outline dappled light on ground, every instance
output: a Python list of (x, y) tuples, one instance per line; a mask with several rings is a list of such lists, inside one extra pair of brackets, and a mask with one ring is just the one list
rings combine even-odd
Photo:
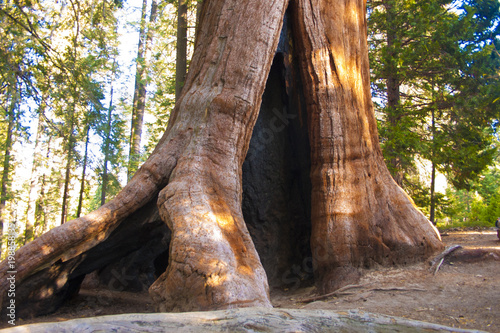
[[(500, 240), (496, 237), (497, 233), (496, 230), (486, 231), (454, 231), (451, 233), (456, 240), (463, 248), (470, 249), (483, 249), (500, 250)], [(444, 241), (449, 233), (444, 232)], [(479, 244), (478, 243), (479, 240), (483, 240), (487, 238), (487, 241), (484, 241)]]

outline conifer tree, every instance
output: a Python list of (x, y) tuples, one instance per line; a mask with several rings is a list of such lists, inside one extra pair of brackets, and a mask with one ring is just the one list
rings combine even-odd
[[(493, 159), (491, 122), (499, 115), (499, 104), (493, 102), (500, 94), (494, 83), (498, 75), (499, 59), (493, 49), (498, 40), (499, 7), (496, 0), (458, 2), (443, 0), (421, 2), (410, 0), (385, 0), (371, 3), (370, 26), (371, 46), (371, 62), (374, 93), (378, 101), (379, 125), (384, 155), (394, 177), (405, 189), (414, 194), (425, 192), (428, 199), (416, 197), (418, 203), (428, 202), (430, 218), (434, 223), (436, 206), (435, 185), (436, 171), (443, 172), (456, 187), (465, 188)], [(415, 174), (415, 159), (421, 156), (431, 162), (431, 185), (429, 191), (421, 191), (421, 183), (408, 175)]]

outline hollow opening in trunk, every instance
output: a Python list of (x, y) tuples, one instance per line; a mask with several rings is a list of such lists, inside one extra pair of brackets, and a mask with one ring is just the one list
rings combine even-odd
[(294, 65), (291, 40), (286, 18), (279, 45), (267, 81), (258, 118), (253, 131), (247, 156), (243, 166), (243, 194), (242, 207), (244, 218), (268, 277), (270, 288), (291, 288), (307, 285), (313, 282), (312, 265), (312, 257), (310, 247), (311, 217), (310, 151), (307, 127), (307, 116), (302, 87), (298, 70)]

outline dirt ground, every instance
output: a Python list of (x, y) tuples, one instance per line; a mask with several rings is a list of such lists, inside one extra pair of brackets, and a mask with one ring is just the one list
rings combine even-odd
[[(452, 327), (484, 330), (490, 332), (500, 332), (500, 255), (491, 255), (475, 262), (456, 262), (445, 260), (437, 272), (428, 270), (431, 266), (427, 263), (401, 268), (389, 268), (376, 270), (366, 273), (358, 285), (363, 287), (347, 289), (345, 295), (334, 296), (304, 304), (297, 301), (317, 296), (313, 287), (308, 290), (298, 290), (288, 293), (281, 293), (273, 298), (274, 305), (285, 308), (328, 309), (339, 311), (354, 309), (436, 323)], [(447, 232), (442, 238), (446, 245), (461, 245), (467, 249), (487, 249), (499, 254), (500, 244), (494, 230), (483, 231)]]
[[(469, 250), (478, 249), (488, 250), (494, 253), (478, 259), (474, 258), (468, 261), (446, 259), (438, 269), (431, 271), (428, 262), (403, 268), (383, 268), (366, 272), (359, 284), (346, 289), (341, 293), (317, 300), (311, 299), (319, 296), (314, 287), (301, 287), (282, 290), (272, 290), (271, 297), (274, 306), (284, 308), (325, 309), (344, 311), (352, 309), (436, 323), (458, 328), (476, 329), (492, 332), (500, 332), (500, 244), (494, 230), (479, 230), (475, 231), (451, 231), (443, 234), (443, 240), (447, 246), (458, 244)], [(83, 289), (78, 296), (54, 314), (29, 320), (18, 320), (17, 325), (39, 322), (60, 321), (70, 319), (111, 314), (128, 313), (155, 312), (152, 302), (147, 293), (115, 292), (104, 290), (87, 290)]]

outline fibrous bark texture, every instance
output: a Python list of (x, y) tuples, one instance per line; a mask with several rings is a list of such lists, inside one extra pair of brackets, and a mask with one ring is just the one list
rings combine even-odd
[[(168, 268), (149, 289), (160, 311), (210, 310), (252, 306), (270, 307), (268, 280), (257, 249), (272, 282), (294, 283), (286, 273), (294, 266), (310, 267), (320, 292), (328, 292), (357, 280), (360, 269), (378, 265), (406, 264), (424, 259), (442, 247), (437, 231), (413, 205), (411, 200), (392, 179), (382, 158), (370, 92), (364, 0), (290, 0), (288, 21), (281, 30), (288, 0), (207, 0), (203, 2), (195, 52), (183, 90), (170, 117), (168, 128), (150, 157), (118, 196), (94, 212), (50, 231), (20, 249), (16, 255), (16, 283), (22, 291), (16, 301), (36, 302), (35, 315), (52, 308), (77, 291), (85, 274), (98, 269), (109, 276), (114, 268), (133, 270), (127, 258), (135, 258), (137, 253), (152, 261), (166, 251), (162, 247), (169, 243)], [(0, 264), (0, 286), (3, 305), (7, 300), (9, 263), (5, 261)], [(154, 276), (152, 265), (145, 264), (145, 271)], [(133, 283), (129, 286), (140, 290), (145, 283)], [(158, 216), (167, 224), (170, 234), (158, 220)]]
[[(177, 158), (191, 134), (191, 132), (179, 132), (169, 140), (161, 140), (157, 147), (149, 159), (120, 193), (112, 200), (90, 214), (71, 221), (51, 230), (22, 247), (16, 252), (14, 261), (7, 259), (0, 263), (0, 298), (3, 316), (6, 312), (6, 305), (12, 298), (8, 296), (9, 282), (6, 278), (14, 274), (16, 283), (15, 301), (17, 308), (16, 315), (20, 317), (29, 317), (53, 312), (66, 300), (79, 290), (80, 284), (85, 275), (112, 262), (121, 256), (125, 256), (146, 244), (148, 239), (162, 239), (166, 231), (161, 230), (162, 224), (158, 225), (157, 210), (153, 209), (159, 190), (166, 185), (171, 172), (175, 166)], [(108, 240), (112, 240), (110, 244), (106, 244)]]
[(198, 42), (187, 79), (169, 127), (174, 131), (184, 127), (193, 129), (194, 136), (181, 156), (166, 188), (160, 193), (159, 202), (160, 213), (173, 232), (168, 270), (151, 286), (150, 293), (161, 311), (176, 310), (202, 310), (246, 306), (270, 306), (267, 278), (244, 221), (241, 207), (242, 185), (242, 167), (257, 116), (266, 80), (278, 42), (282, 19), (286, 8), (285, 2), (249, 1), (206, 1), (202, 10)]
[(366, 0), (297, 0), (292, 2), (293, 26), (298, 46), (307, 103), (311, 151), (312, 217), (312, 231), (311, 244), (316, 283), (321, 292), (329, 292), (357, 279), (358, 268), (371, 267), (375, 264), (389, 265), (410, 263), (426, 257), (443, 247), (438, 232), (413, 205), (412, 201), (394, 182), (384, 163), (378, 141), (378, 135), (369, 86), (369, 68), (367, 43)]

